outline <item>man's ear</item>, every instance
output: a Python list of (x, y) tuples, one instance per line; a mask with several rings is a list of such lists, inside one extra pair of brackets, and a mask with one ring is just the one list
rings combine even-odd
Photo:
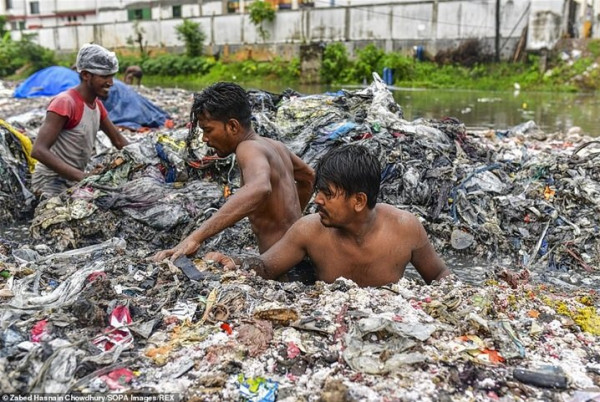
[(236, 134), (240, 132), (241, 130), (241, 125), (237, 119), (233, 119), (233, 117), (231, 120), (230, 118), (226, 124), (226, 125), (228, 129), (232, 134)]
[(367, 196), (364, 192), (360, 192), (353, 195), (355, 201), (354, 204), (354, 208), (356, 212), (360, 212), (366, 208), (367, 206)]
[(89, 80), (91, 78), (92, 74), (90, 72), (83, 70), (80, 74), (82, 79), (85, 80)]

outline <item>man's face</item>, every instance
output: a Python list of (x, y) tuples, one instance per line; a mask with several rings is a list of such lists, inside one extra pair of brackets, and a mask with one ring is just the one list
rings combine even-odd
[(354, 211), (352, 207), (352, 197), (347, 197), (344, 191), (330, 184), (327, 189), (318, 190), (313, 201), (317, 206), (317, 211), (320, 216), (322, 224), (327, 227), (342, 227), (347, 223), (351, 222), (354, 216)]
[(226, 157), (235, 151), (235, 146), (233, 143), (233, 135), (227, 123), (212, 119), (206, 113), (198, 119), (198, 126), (203, 132), (202, 140), (210, 147), (214, 148), (219, 157)]
[(100, 98), (104, 99), (108, 97), (109, 91), (113, 84), (113, 80), (114, 74), (108, 75), (98, 75), (86, 72), (89, 76), (88, 85), (95, 95)]

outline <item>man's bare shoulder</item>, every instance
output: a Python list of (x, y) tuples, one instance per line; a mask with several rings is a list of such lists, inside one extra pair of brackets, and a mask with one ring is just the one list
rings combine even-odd
[(268, 155), (273, 152), (269, 145), (261, 141), (244, 140), (239, 143), (236, 148), (235, 152), (236, 156), (241, 163), (246, 159), (250, 158), (254, 159), (257, 158), (261, 158), (268, 159)]
[(301, 217), (300, 219), (295, 222), (293, 226), (299, 230), (314, 233), (325, 228), (321, 223), (321, 219), (318, 213), (312, 213), (314, 214), (309, 214)]
[(402, 210), (392, 205), (388, 204), (379, 203), (376, 207), (379, 215), (387, 221), (390, 220), (395, 223), (403, 225), (410, 225), (416, 222), (418, 223), (418, 220), (416, 216), (410, 212)]
[(379, 215), (379, 219), (384, 223), (385, 231), (389, 231), (408, 239), (413, 243), (413, 247), (417, 248), (420, 247), (428, 241), (426, 231), (417, 216), (410, 212), (402, 210), (391, 205), (387, 204), (377, 204)]

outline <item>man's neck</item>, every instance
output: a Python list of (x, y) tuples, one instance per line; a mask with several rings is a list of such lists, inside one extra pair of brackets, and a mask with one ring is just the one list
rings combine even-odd
[(343, 228), (339, 228), (342, 236), (351, 239), (359, 245), (364, 243), (365, 240), (375, 227), (377, 222), (377, 215), (376, 208), (371, 209), (367, 209), (364, 213), (359, 215), (351, 224)]
[(84, 101), (89, 105), (93, 105), (97, 97), (87, 86), (86, 87), (82, 81), (75, 89), (78, 91)]
[(258, 134), (251, 128), (250, 128), (243, 133), (241, 137), (240, 142), (250, 140), (254, 140), (258, 138)]

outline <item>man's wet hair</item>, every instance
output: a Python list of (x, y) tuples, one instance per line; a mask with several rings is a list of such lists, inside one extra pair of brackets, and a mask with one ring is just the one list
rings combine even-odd
[(212, 119), (226, 123), (231, 119), (237, 119), (244, 128), (249, 128), (251, 124), (251, 109), (246, 90), (236, 84), (227, 82), (220, 82), (214, 84), (195, 94), (192, 108), (190, 118), (192, 124), (190, 130), (192, 134), (195, 133), (199, 118), (205, 114)]
[(335, 148), (329, 151), (317, 162), (316, 171), (315, 190), (324, 192), (326, 194), (331, 192), (330, 186), (333, 186), (340, 190), (344, 191), (346, 198), (354, 194), (362, 192), (366, 194), (367, 198), (367, 206), (371, 209), (375, 207), (380, 187), (381, 173), (381, 165), (378, 159), (370, 153), (368, 149), (361, 145), (351, 144)]

